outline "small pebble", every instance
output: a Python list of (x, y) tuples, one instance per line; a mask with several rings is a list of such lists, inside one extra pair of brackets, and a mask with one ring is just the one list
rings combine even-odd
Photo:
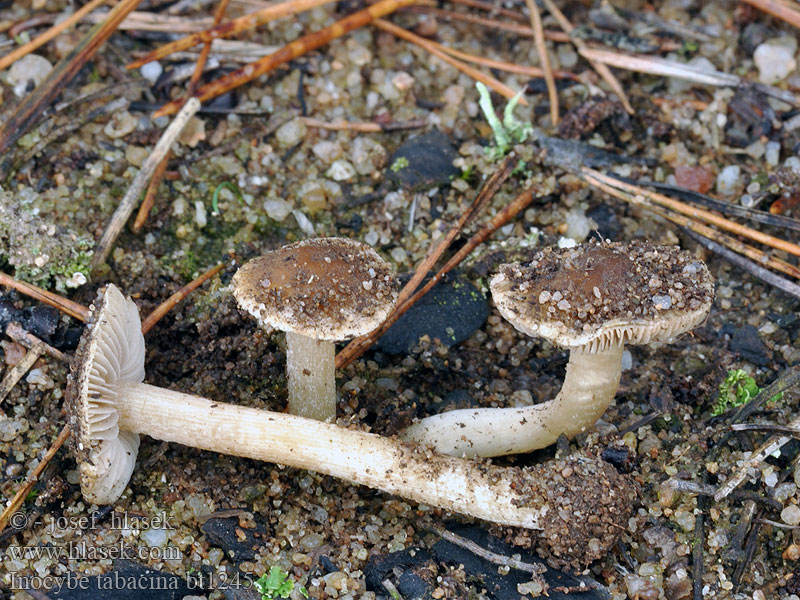
[(152, 84), (154, 85), (163, 72), (163, 68), (158, 61), (152, 61), (144, 64), (140, 69), (140, 74)]
[(151, 151), (144, 147), (133, 145), (128, 145), (125, 149), (125, 155), (127, 162), (136, 167), (140, 167), (149, 155)]
[(207, 223), (207, 216), (205, 204), (203, 201), (195, 201), (195, 222), (199, 228), (205, 227)]
[(627, 349), (623, 351), (621, 366), (622, 371), (625, 371), (631, 369), (633, 365), (633, 361), (631, 353)]
[(713, 174), (706, 168), (699, 166), (695, 166), (677, 165), (674, 170), (674, 173), (677, 185), (703, 194), (707, 193), (713, 185), (714, 179)]
[(287, 201), (277, 198), (264, 200), (263, 206), (268, 217), (274, 221), (281, 222), (292, 212), (292, 206)]
[(772, 167), (776, 167), (778, 165), (780, 157), (780, 143), (775, 141), (771, 141), (766, 143), (765, 159), (768, 165)]
[(303, 140), (307, 132), (307, 128), (304, 122), (300, 119), (293, 119), (280, 127), (275, 133), (275, 137), (280, 146), (287, 148), (294, 146), (298, 143)]
[(781, 520), (788, 525), (795, 526), (800, 524), (800, 507), (794, 504), (789, 504), (791, 505), (785, 507), (781, 512)]
[(342, 155), (342, 148), (340, 143), (327, 140), (323, 140), (316, 143), (312, 148), (313, 153), (326, 164), (331, 164)]
[(25, 348), (16, 342), (3, 342), (4, 358), (6, 365), (13, 366), (19, 363), (23, 359), (27, 352)]
[(138, 120), (126, 110), (114, 114), (110, 120), (106, 124), (104, 128), (104, 132), (109, 138), (116, 139), (124, 137), (131, 133), (136, 129)]
[(407, 254), (405, 250), (401, 247), (397, 246), (391, 250), (390, 255), (395, 262), (399, 264), (403, 264), (407, 259)]
[(159, 528), (148, 528), (150, 529), (145, 529), (140, 533), (140, 537), (149, 547), (162, 547), (166, 545), (168, 537), (167, 536), (167, 530)]
[(668, 295), (656, 295), (651, 298), (657, 309), (662, 310), (667, 310), (671, 307), (672, 301), (671, 297)]
[(796, 64), (794, 56), (797, 48), (797, 43), (795, 39), (790, 37), (782, 37), (768, 40), (757, 47), (753, 55), (754, 62), (759, 71), (759, 80), (765, 84), (770, 85), (780, 82), (796, 69)]
[(341, 160), (336, 160), (326, 172), (326, 176), (336, 181), (346, 181), (351, 179), (356, 176), (356, 170), (350, 162), (346, 160), (340, 159)]
[(784, 167), (790, 169), (800, 174), (800, 158), (795, 156), (791, 156), (785, 160), (783, 164)]
[(735, 193), (740, 180), (741, 170), (739, 166), (735, 165), (730, 165), (725, 167), (724, 167), (717, 177), (716, 187), (719, 194), (727, 196)]
[(81, 272), (74, 272), (72, 276), (65, 280), (65, 286), (68, 288), (76, 288), (81, 286), (85, 284), (87, 280), (86, 276)]
[(308, 218), (305, 214), (300, 211), (295, 209), (296, 210), (292, 210), (292, 215), (293, 214), (299, 227), (306, 235), (313, 236), (315, 232), (315, 229), (313, 224)]
[(591, 223), (582, 210), (578, 209), (572, 209), (566, 216), (567, 230), (566, 228), (565, 236), (574, 240), (580, 242), (586, 239), (591, 231)]
[(14, 93), (19, 97), (23, 96), (29, 91), (28, 86), (32, 83), (33, 87), (37, 87), (49, 74), (53, 67), (47, 59), (41, 56), (34, 54), (28, 54), (12, 64), (7, 76), (7, 81), (14, 89)]

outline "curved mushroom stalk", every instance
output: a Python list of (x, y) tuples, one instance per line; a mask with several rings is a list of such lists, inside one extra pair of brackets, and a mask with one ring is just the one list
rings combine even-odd
[(528, 335), (542, 337), (571, 351), (564, 383), (556, 398), (544, 404), (522, 408), (458, 410), (426, 418), (405, 430), (402, 435), (406, 439), (433, 446), (439, 452), (459, 456), (493, 456), (530, 451), (550, 445), (562, 434), (571, 437), (591, 426), (604, 412), (614, 398), (620, 380), (623, 345), (668, 341), (700, 324), (705, 319), (713, 300), (713, 280), (705, 265), (677, 247), (658, 246), (641, 242), (626, 244), (605, 242), (585, 244), (571, 249), (546, 249), (534, 255), (530, 263), (502, 265), (501, 270), (489, 283), (499, 312), (518, 330)]
[[(542, 530), (540, 535), (553, 553), (580, 565), (599, 557), (613, 544), (628, 514), (635, 492), (630, 482), (601, 460), (579, 459), (527, 468), (500, 467), (442, 455), (392, 439), (307, 418), (217, 402), (143, 383), (144, 344), (136, 305), (111, 284), (92, 308), (92, 318), (76, 354), (76, 367), (67, 390), (68, 411), (73, 432), (73, 442), (80, 465), (82, 493), (90, 501), (103, 505), (116, 501), (126, 487), (136, 459), (139, 434), (208, 450), (308, 469), (401, 496), (417, 502), (504, 525)], [(598, 502), (591, 503), (592, 520), (587, 519), (586, 490), (591, 486), (598, 491)], [(581, 543), (564, 543), (565, 531)], [(597, 543), (582, 543), (587, 539), (597, 539)]]
[(455, 456), (479, 457), (496, 456), (528, 452), (554, 444), (560, 435), (572, 437), (592, 426), (603, 414), (613, 400), (619, 385), (623, 345), (617, 344), (600, 353), (581, 348), (571, 350), (562, 387), (555, 399), (537, 405), (515, 408), (488, 408), (455, 410), (428, 417), (405, 429), (401, 434), (402, 439), (429, 445), (438, 452)]

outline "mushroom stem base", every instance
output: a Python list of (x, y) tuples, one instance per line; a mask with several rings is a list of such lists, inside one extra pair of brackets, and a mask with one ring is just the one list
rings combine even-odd
[(154, 438), (212, 451), (308, 469), (394, 494), (428, 505), (502, 524), (537, 529), (547, 509), (532, 501), (536, 484), (535, 476), (520, 469), (497, 467), (439, 455), (384, 437), (296, 416), (211, 401), (198, 397), (140, 383), (118, 383), (116, 400), (119, 430), (149, 435)]
[(336, 409), (335, 368), (335, 346), (333, 342), (317, 340), (298, 333), (286, 332), (287, 350), (288, 405), (290, 414), (322, 421), (335, 417)]
[(551, 445), (562, 435), (572, 437), (592, 426), (603, 414), (615, 396), (619, 384), (623, 348), (623, 344), (615, 344), (599, 353), (576, 348), (571, 351), (562, 388), (553, 400), (532, 406), (517, 408), (491, 408), (455, 410), (425, 418), (404, 430), (402, 434), (403, 439), (430, 446), (442, 454), (486, 457), (528, 452)]

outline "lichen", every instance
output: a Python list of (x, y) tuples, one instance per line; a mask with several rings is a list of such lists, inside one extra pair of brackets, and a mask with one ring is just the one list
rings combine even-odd
[(15, 277), (44, 288), (54, 288), (60, 292), (83, 285), (88, 278), (94, 242), (90, 237), (79, 234), (66, 227), (55, 224), (40, 216), (38, 210), (29, 203), (19, 201), (13, 194), (0, 190), (0, 261), (13, 268)]

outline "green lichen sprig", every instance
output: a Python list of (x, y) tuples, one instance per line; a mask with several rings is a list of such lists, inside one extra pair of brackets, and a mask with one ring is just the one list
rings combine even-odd
[[(273, 564), (268, 572), (263, 574), (260, 578), (254, 581), (254, 586), (261, 595), (262, 600), (272, 600), (280, 598), (289, 598), (291, 593), (295, 588), (295, 583), (290, 577), (288, 572)], [(308, 598), (308, 593), (304, 586), (300, 586), (298, 589), (305, 598)]]
[[(719, 386), (717, 397), (712, 407), (712, 416), (719, 416), (729, 409), (741, 406), (748, 403), (759, 394), (760, 390), (753, 377), (749, 376), (743, 369), (731, 369)], [(783, 397), (782, 391), (769, 399), (768, 402), (777, 402)]]
[(522, 97), (524, 90), (520, 90), (506, 105), (503, 111), (503, 118), (502, 123), (497, 116), (487, 87), (482, 82), (477, 82), (476, 87), (479, 93), (479, 105), (493, 132), (495, 140), (495, 145), (487, 149), (487, 154), (490, 159), (496, 160), (506, 155), (515, 143), (523, 143), (533, 136), (535, 130), (531, 124), (519, 121), (514, 115), (514, 110)]

